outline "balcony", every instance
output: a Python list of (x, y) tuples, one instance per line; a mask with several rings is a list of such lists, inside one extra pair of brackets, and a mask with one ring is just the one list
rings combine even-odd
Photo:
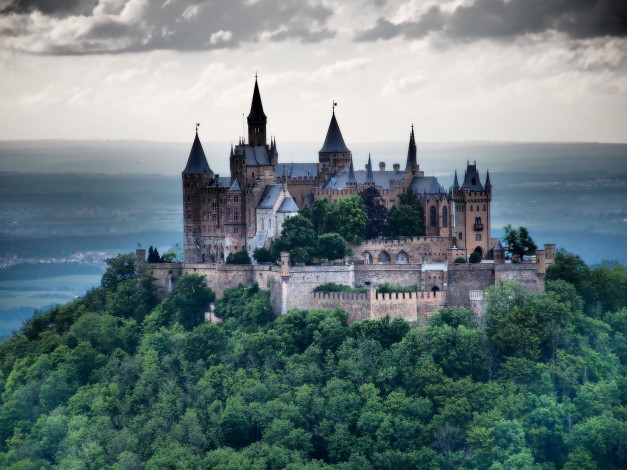
[(474, 226), (474, 230), (477, 231), (482, 231), (484, 228), (484, 224), (482, 223), (475, 223)]

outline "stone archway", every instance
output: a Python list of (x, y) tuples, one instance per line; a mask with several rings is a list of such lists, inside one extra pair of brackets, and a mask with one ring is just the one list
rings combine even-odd
[(475, 252), (479, 253), (479, 254), (482, 258), (483, 260), (483, 251), (482, 247), (479, 246), (475, 248), (474, 251)]
[(396, 264), (409, 264), (409, 259), (408, 254), (404, 251), (402, 250), (397, 254), (396, 259)]
[(378, 259), (378, 264), (389, 264), (391, 263), (391, 259), (390, 255), (385, 251), (383, 251), (379, 254)]
[(430, 291), (434, 294), (435, 294), (440, 291), (440, 290), (439, 286), (435, 285), (431, 287)]
[(373, 262), (372, 256), (368, 251), (364, 251), (360, 257), (364, 264), (372, 264)]

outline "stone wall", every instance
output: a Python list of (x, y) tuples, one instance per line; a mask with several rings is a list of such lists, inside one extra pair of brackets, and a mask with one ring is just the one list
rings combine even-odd
[(367, 293), (329, 292), (311, 292), (311, 300), (312, 308), (321, 309), (331, 309), (339, 307), (345, 310), (349, 314), (348, 323), (369, 319), (378, 320), (388, 315), (392, 318), (402, 318), (407, 321), (425, 323), (430, 314), (444, 307), (446, 302), (446, 293), (440, 292), (434, 293), (430, 292), (406, 293), (376, 293), (375, 289), (369, 289)]
[(517, 264), (502, 264), (496, 265), (495, 274), (495, 284), (508, 280), (513, 280), (522, 283), (529, 291), (536, 292), (544, 292), (544, 274), (538, 273), (537, 270), (538, 265), (530, 263), (519, 263)]
[(455, 237), (400, 237), (399, 239), (387, 240), (383, 238), (368, 240), (361, 244), (351, 246), (354, 252), (354, 258), (357, 260), (363, 260), (365, 264), (419, 264), (425, 262), (444, 262), (448, 261), (449, 251), (455, 244)]
[(329, 283), (343, 284), (351, 287), (355, 286), (354, 265), (342, 265), (340, 266), (290, 266), (289, 271), (289, 276), (282, 276), (283, 302), (281, 314), (293, 309), (307, 310), (313, 308), (311, 293), (315, 287), (322, 284)]
[(348, 323), (359, 321), (370, 318), (371, 302), (370, 298), (371, 296), (370, 292), (366, 293), (330, 292), (313, 292), (310, 294), (311, 298), (312, 309), (333, 309), (339, 306), (349, 314)]
[(494, 284), (494, 264), (488, 263), (479, 263), (477, 264), (449, 264), (448, 269), (448, 293), (447, 306), (454, 306), (472, 308), (469, 291), (484, 291), (489, 286)]

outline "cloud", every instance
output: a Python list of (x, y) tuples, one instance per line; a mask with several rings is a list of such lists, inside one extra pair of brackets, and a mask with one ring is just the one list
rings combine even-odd
[(433, 6), (423, 13), (418, 13), (415, 18), (395, 23), (381, 17), (372, 28), (356, 33), (355, 41), (371, 41), (391, 39), (398, 36), (408, 38), (423, 37), (436, 30), (448, 38), (465, 40), (484, 39), (504, 39), (553, 31), (563, 33), (572, 38), (579, 39), (609, 36), (620, 37), (627, 37), (627, 2), (623, 0), (591, 0), (583, 1), (561, 0), (475, 0), (458, 6), (453, 11), (446, 11), (437, 6)]
[(243, 43), (267, 40), (280, 41), (320, 42), (336, 35), (326, 25), (333, 12), (318, 0), (179, 0), (16, 0), (7, 2), (0, 4), (0, 49), (20, 51), (41, 54), (78, 54), (134, 52), (164, 49), (184, 51), (195, 51), (222, 48), (235, 48)]

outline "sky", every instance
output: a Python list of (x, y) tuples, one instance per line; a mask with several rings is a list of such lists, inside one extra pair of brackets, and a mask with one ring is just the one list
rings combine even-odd
[(269, 0), (0, 0), (0, 140), (65, 139), (128, 139), (191, 142), (197, 121), (203, 142), (235, 142), (244, 134), (243, 118), (249, 111), (255, 77), (257, 73), (269, 132), (281, 141), (323, 142), (335, 99), (337, 119), (347, 142), (406, 141), (413, 123), (418, 142), (513, 141), (627, 142), (627, 0), (615, 0)]

